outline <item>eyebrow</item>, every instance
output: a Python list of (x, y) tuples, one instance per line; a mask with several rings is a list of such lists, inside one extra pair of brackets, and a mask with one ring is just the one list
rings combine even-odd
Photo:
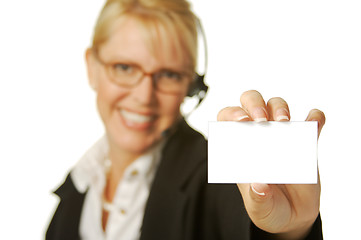
[[(168, 71), (184, 74), (191, 74), (192, 72), (191, 70), (187, 70), (191, 68), (190, 67), (185, 65), (179, 67), (171, 66), (167, 65), (169, 66), (161, 66), (153, 71), (150, 72)], [(109, 63), (116, 64), (124, 64), (133, 65), (138, 67), (144, 70), (144, 67), (140, 65), (138, 61), (133, 60), (128, 57), (124, 57), (117, 55), (119, 56), (113, 56), (114, 60), (108, 60)], [(114, 59), (116, 58), (117, 60)]]

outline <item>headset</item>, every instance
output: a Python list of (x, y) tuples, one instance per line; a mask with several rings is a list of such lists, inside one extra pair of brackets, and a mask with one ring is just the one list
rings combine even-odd
[[(200, 43), (201, 42), (203, 43), (204, 53), (204, 65), (203, 74), (196, 73), (193, 81), (188, 91), (187, 96), (188, 97), (194, 97), (198, 98), (198, 101), (196, 105), (192, 110), (190, 113), (186, 114), (187, 116), (195, 110), (201, 103), (204, 99), (206, 95), (208, 90), (208, 86), (204, 83), (206, 72), (207, 72), (208, 62), (208, 56), (207, 43), (204, 29), (199, 18), (196, 18), (196, 22), (198, 31), (198, 43)], [(203, 38), (200, 42), (199, 37)], [(200, 44), (198, 44), (198, 49), (199, 47)]]
[[(164, 138), (164, 137), (168, 137), (173, 133), (174, 133), (178, 125), (181, 121), (181, 119), (188, 118), (191, 113), (199, 106), (204, 99), (207, 93), (209, 87), (204, 83), (206, 72), (207, 72), (208, 62), (208, 58), (207, 43), (204, 30), (200, 20), (199, 18), (196, 18), (196, 20), (198, 35), (197, 33), (198, 43), (202, 42), (203, 43), (204, 53), (204, 65), (203, 74), (199, 74), (197, 69), (196, 73), (192, 83), (190, 86), (186, 96), (192, 98), (197, 98), (198, 100), (196, 104), (191, 111), (183, 115), (183, 117), (177, 120), (173, 125), (166, 129), (161, 133), (161, 137)], [(201, 39), (203, 40), (199, 40), (199, 37), (203, 38)], [(199, 48), (199, 44), (198, 44), (198, 48)], [(198, 61), (197, 64), (198, 66)]]
[[(178, 125), (181, 121), (181, 119), (188, 118), (191, 113), (200, 105), (206, 96), (206, 95), (208, 91), (208, 87), (206, 83), (204, 81), (207, 71), (208, 63), (208, 57), (207, 42), (205, 33), (203, 27), (199, 18), (196, 18), (197, 29), (198, 33), (197, 37), (199, 42), (203, 43), (204, 55), (204, 65), (203, 74), (196, 73), (192, 83), (188, 91), (186, 96), (192, 98), (197, 98), (198, 100), (196, 104), (191, 111), (185, 114), (173, 124), (173, 125), (166, 129), (161, 133), (161, 137), (164, 138), (164, 137), (168, 137), (173, 133), (174, 133), (177, 128)], [(203, 40), (199, 41), (199, 37), (203, 38), (201, 39)], [(198, 48), (199, 48), (199, 44), (198, 44)]]

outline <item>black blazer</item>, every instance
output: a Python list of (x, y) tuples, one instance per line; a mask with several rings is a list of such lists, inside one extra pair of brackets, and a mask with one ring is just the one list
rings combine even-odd
[[(246, 240), (255, 239), (272, 239), (272, 235), (264, 232), (251, 223), (244, 206), (242, 198), (235, 184), (207, 184), (207, 143), (203, 136), (189, 127), (183, 120), (172, 135), (164, 148), (162, 158), (154, 180), (146, 206), (141, 232), (141, 240), (191, 240), (242, 239)], [(79, 224), (83, 204), (86, 193), (82, 194), (77, 191), (69, 175), (62, 186), (55, 192), (61, 199), (60, 203), (47, 230), (46, 239), (53, 240), (68, 239), (79, 239)], [(322, 239), (322, 230), (320, 217), (318, 217), (307, 239)]]

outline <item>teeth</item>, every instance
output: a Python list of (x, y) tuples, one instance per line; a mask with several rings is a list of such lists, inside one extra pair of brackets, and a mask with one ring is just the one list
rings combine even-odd
[(151, 116), (147, 116), (124, 110), (120, 110), (121, 115), (127, 120), (130, 121), (137, 123), (143, 123), (148, 122), (152, 120), (152, 118)]

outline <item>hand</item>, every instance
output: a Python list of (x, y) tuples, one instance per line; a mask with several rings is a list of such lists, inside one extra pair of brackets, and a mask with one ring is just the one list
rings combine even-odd
[[(247, 211), (251, 219), (256, 226), (265, 231), (272, 233), (277, 233), (281, 239), (299, 239), (305, 237), (308, 233), (319, 213), (320, 195), (320, 181), (316, 184), (299, 184), (295, 185), (289, 184), (262, 184), (258, 183), (246, 184), (237, 184), (242, 196)], [(290, 113), (287, 102), (281, 98), (271, 98), (266, 105), (260, 92), (252, 90), (242, 94), (241, 99), (242, 107), (229, 107), (221, 110), (216, 118), (220, 121), (290, 121)], [(325, 117), (323, 113), (317, 109), (313, 109), (309, 113), (305, 121), (318, 121), (318, 136), (325, 123)]]

